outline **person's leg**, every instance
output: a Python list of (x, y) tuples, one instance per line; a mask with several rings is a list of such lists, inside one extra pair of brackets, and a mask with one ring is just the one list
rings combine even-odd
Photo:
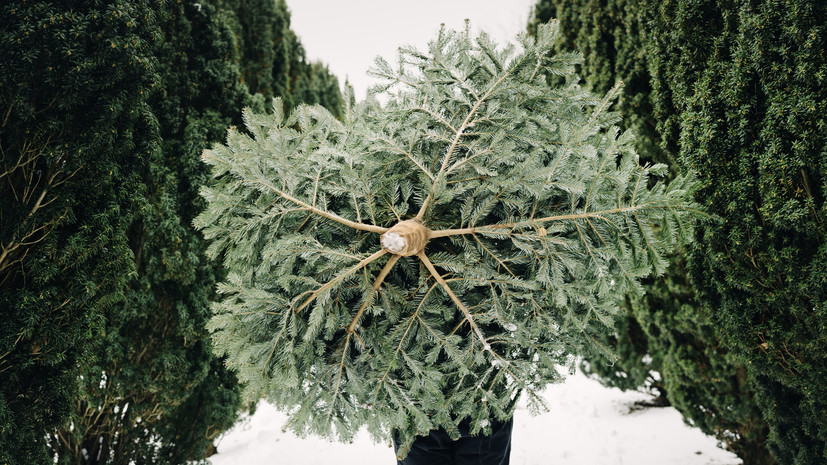
[(511, 438), (513, 426), (513, 418), (505, 422), (493, 422), (491, 436), (465, 436), (460, 438), (454, 446), (454, 465), (509, 465), (511, 446)]
[[(440, 429), (431, 431), (429, 435), (417, 437), (412, 446), (408, 454), (401, 460), (397, 457), (397, 465), (454, 465), (453, 456), (453, 441), (444, 430)], [(394, 450), (398, 454), (400, 445), (396, 437), (394, 437)]]

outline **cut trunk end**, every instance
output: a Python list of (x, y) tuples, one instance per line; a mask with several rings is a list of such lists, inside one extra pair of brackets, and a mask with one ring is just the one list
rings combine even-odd
[(405, 256), (409, 256), (416, 255), (423, 251), (430, 237), (430, 232), (419, 220), (414, 219), (402, 221), (380, 236), (381, 247), (388, 252), (396, 255)]

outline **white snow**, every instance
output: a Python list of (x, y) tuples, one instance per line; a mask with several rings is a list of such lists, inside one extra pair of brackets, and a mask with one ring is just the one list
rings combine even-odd
[[(517, 409), (512, 442), (511, 465), (739, 465), (743, 463), (735, 455), (716, 447), (716, 440), (684, 424), (679, 413), (672, 408), (653, 408), (631, 411), (634, 402), (651, 398), (645, 394), (605, 387), (577, 372), (563, 383), (549, 387), (544, 393), (550, 410), (535, 417), (523, 407)], [(333, 443), (314, 437), (303, 439), (282, 430), (286, 417), (269, 404), (261, 402), (255, 414), (245, 419), (218, 442), (218, 454), (210, 458), (212, 465), (276, 465), (391, 465), (395, 463), (394, 453), (389, 444), (374, 444), (364, 432), (351, 444)]]

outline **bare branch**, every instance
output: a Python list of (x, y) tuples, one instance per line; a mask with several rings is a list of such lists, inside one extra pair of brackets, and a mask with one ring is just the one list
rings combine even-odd
[(373, 232), (381, 234), (387, 231), (388, 228), (365, 224), (348, 220), (330, 212), (319, 209), (297, 199), (268, 183), (261, 181), (256, 181), (260, 184), (271, 190), (281, 197), (306, 209), (317, 215), (321, 216), (357, 230)]
[(459, 299), (436, 269), (432, 263), (424, 252), (421, 252), (417, 255), (434, 278), (442, 287), (452, 300), (462, 312), (472, 329), (483, 345), (484, 350), (491, 351), (490, 345), (487, 343), (486, 339), (477, 325), (468, 309)]
[(333, 410), (335, 406), (335, 401), (339, 394), (339, 388), (341, 380), (342, 373), (344, 369), (346, 355), (348, 351), (350, 336), (355, 333), (348, 332), (346, 336), (342, 350), (342, 356), (339, 365), (336, 381), (333, 392), (333, 399), (330, 404), (330, 409), (327, 416), (331, 416)]
[(467, 234), (488, 233), (495, 233), (501, 229), (510, 229), (529, 226), (542, 226), (543, 223), (555, 221), (563, 221), (592, 218), (601, 220), (612, 223), (605, 215), (634, 213), (647, 208), (661, 208), (656, 206), (656, 202), (648, 203), (619, 208), (575, 214), (571, 214), (557, 215), (523, 221), (480, 226), (467, 228), (463, 228), (439, 230), (432, 230), (430, 236), (432, 238), (444, 237)]
[[(389, 273), (401, 256), (393, 254), (379, 274), (373, 285), (374, 292), (378, 290)], [(360, 318), (371, 299), (366, 299), (361, 306), (347, 328), (348, 333), (352, 333), (354, 332)]]
[(323, 292), (331, 287), (343, 279), (369, 264), (387, 253), (383, 248), (364, 259), (349, 269), (343, 272), (334, 278), (311, 293), (310, 297), (302, 304), (294, 311), (297, 313), (304, 309), (312, 302)]

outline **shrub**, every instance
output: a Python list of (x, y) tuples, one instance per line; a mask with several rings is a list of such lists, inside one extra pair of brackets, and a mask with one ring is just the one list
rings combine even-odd
[(651, 69), (661, 132), (679, 148), (682, 163), (700, 174), (703, 185), (697, 198), (722, 219), (698, 230), (698, 246), (691, 249), (690, 268), (693, 281), (724, 346), (746, 364), (756, 392), (756, 399), (770, 428), (769, 446), (780, 463), (798, 465), (823, 463), (827, 456), (827, 326), (827, 240), (825, 189), (827, 185), (827, 134), (824, 123), (827, 112), (827, 4), (818, 0), (711, 1), (667, 1), (653, 7)]
[[(599, 376), (607, 384), (627, 389), (654, 388), (677, 408), (688, 422), (715, 436), (748, 463), (774, 463), (766, 446), (767, 426), (754, 400), (754, 389), (748, 381), (743, 360), (737, 359), (723, 342), (711, 314), (715, 312), (699, 302), (681, 256), (673, 256), (669, 270), (661, 278), (645, 280), (647, 294), (643, 298), (631, 297), (627, 300), (628, 317), (618, 321), (613, 344), (621, 359), (615, 365), (591, 357), (583, 368)], [(644, 159), (669, 163), (673, 173), (683, 169), (675, 161), (678, 157), (678, 141), (668, 123), (675, 119), (670, 113), (662, 111), (655, 118), (654, 105), (662, 106), (663, 92), (652, 92), (653, 85), (662, 88), (667, 84), (652, 79), (648, 68), (661, 57), (652, 48), (655, 33), (650, 27), (656, 3), (638, 0), (618, 0), (606, 2), (554, 0), (538, 2), (535, 9), (536, 22), (557, 15), (561, 21), (566, 36), (559, 47), (575, 48), (584, 54), (583, 73), (588, 84), (597, 91), (609, 88), (618, 80), (627, 84), (619, 108), (638, 136), (637, 150)], [(684, 37), (677, 41), (691, 41)]]
[(134, 270), (127, 229), (146, 200), (140, 176), (157, 147), (153, 118), (145, 99), (158, 78), (153, 48), (158, 31), (151, 2), (138, 1), (32, 2), (5, 2), (0, 8), (0, 126), (0, 312), (0, 458), (0, 462), (28, 464), (51, 461), (43, 439), (46, 432), (66, 422), (79, 390), (77, 379), (89, 346), (102, 326), (106, 312), (123, 299), (129, 273)]

